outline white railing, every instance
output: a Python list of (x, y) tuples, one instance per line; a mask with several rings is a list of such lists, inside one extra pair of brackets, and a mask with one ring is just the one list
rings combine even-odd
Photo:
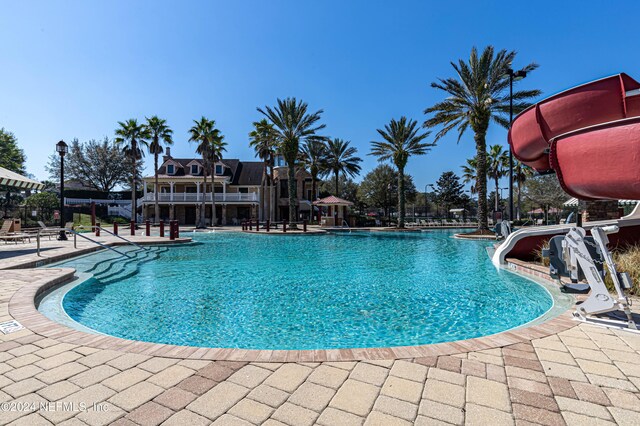
[[(158, 202), (202, 202), (204, 196), (205, 202), (211, 202), (211, 193), (204, 194), (190, 193), (158, 193)], [(215, 202), (259, 202), (257, 193), (215, 193)], [(141, 201), (154, 202), (155, 200), (155, 194), (149, 193), (141, 199)]]
[(109, 206), (108, 209), (108, 215), (111, 216), (120, 216), (124, 217), (128, 219), (131, 219), (131, 210), (130, 203), (129, 201), (129, 205), (125, 206), (121, 205), (113, 206)]
[(91, 204), (92, 202), (96, 204), (110, 204), (127, 205), (131, 205), (131, 200), (115, 200), (103, 199), (81, 198), (73, 198), (65, 197), (65, 204)]

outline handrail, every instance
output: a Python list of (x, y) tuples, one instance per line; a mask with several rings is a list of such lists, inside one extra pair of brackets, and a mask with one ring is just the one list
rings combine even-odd
[(47, 228), (45, 229), (39, 229), (37, 233), (37, 255), (40, 256), (40, 232), (43, 230), (52, 231), (58, 231), (71, 232), (74, 236), (74, 248), (77, 248), (77, 236), (79, 236), (102, 247), (113, 251), (119, 254), (128, 258), (131, 258), (131, 256), (112, 247), (106, 245), (84, 235), (78, 232), (73, 229), (67, 228)]
[[(92, 230), (99, 229), (122, 240), (143, 250), (148, 250), (148, 248), (146, 248), (134, 242), (114, 233), (100, 226), (95, 225), (91, 225)], [(80, 227), (85, 228), (85, 227), (81, 225)]]

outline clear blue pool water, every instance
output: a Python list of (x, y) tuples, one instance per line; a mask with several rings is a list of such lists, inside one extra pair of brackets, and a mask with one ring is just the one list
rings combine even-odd
[(319, 349), (415, 345), (457, 340), (492, 334), (522, 325), (544, 314), (553, 304), (551, 296), (538, 284), (509, 272), (494, 269), (486, 252), (487, 243), (452, 239), (453, 231), (431, 231), (420, 233), (366, 233), (279, 237), (222, 232), (192, 235), (198, 244), (154, 249), (137, 255), (143, 262), (124, 261), (111, 252), (103, 252), (68, 261), (55, 266), (70, 266), (94, 276), (66, 293), (62, 304), (67, 314), (76, 321), (97, 331), (118, 337), (160, 343), (213, 347), (236, 347), (248, 349)]

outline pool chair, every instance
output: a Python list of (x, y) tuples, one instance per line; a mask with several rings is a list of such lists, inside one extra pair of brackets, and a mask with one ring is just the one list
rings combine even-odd
[(1, 228), (0, 229), (0, 235), (6, 235), (10, 233), (11, 228), (12, 224), (12, 220), (4, 220), (4, 221)]
[(51, 240), (51, 236), (55, 236), (59, 234), (59, 231), (48, 227), (41, 221), (39, 221), (37, 222), (40, 228), (39, 230), (41, 236), (48, 236)]

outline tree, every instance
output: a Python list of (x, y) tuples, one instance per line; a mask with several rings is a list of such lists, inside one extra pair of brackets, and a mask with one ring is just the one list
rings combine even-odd
[(132, 168), (131, 175), (131, 194), (132, 200), (131, 204), (132, 218), (135, 222), (137, 212), (136, 199), (136, 195), (138, 171), (137, 167), (139, 160), (143, 159), (144, 153), (143, 148), (148, 146), (147, 140), (149, 136), (147, 129), (143, 124), (139, 124), (136, 119), (130, 119), (124, 122), (118, 122), (119, 127), (115, 132), (116, 136), (115, 143), (122, 146), (122, 150), (129, 160), (129, 164)]
[(29, 196), (25, 201), (25, 205), (30, 209), (36, 210), (39, 218), (46, 222), (50, 222), (53, 217), (53, 213), (59, 206), (59, 199), (56, 194), (49, 192), (43, 192)]
[[(131, 169), (129, 160), (125, 153), (106, 136), (101, 142), (93, 139), (83, 143), (79, 142), (78, 139), (73, 139), (69, 146), (69, 151), (65, 157), (65, 177), (69, 180), (74, 180), (79, 182), (84, 186), (104, 192), (109, 192), (119, 185), (131, 181)], [(49, 162), (45, 167), (51, 179), (59, 183), (60, 176), (60, 156), (54, 152), (49, 158)], [(140, 178), (139, 172), (143, 166), (140, 158), (136, 165), (137, 180)]]
[[(360, 204), (361, 202), (359, 195), (359, 184), (349, 178), (340, 175), (339, 180), (339, 190), (342, 198), (355, 204)], [(335, 189), (335, 182), (332, 180), (327, 180), (320, 183), (319, 190), (321, 197), (325, 197), (331, 195)]]
[[(508, 116), (509, 112), (509, 79), (508, 72), (516, 56), (516, 52), (503, 50), (495, 53), (493, 46), (487, 46), (479, 56), (475, 46), (472, 50), (468, 63), (462, 60), (451, 64), (458, 78), (447, 78), (431, 83), (431, 87), (444, 91), (447, 95), (446, 99), (426, 109), (425, 114), (434, 114), (423, 123), (428, 128), (441, 127), (435, 138), (435, 142), (455, 128), (458, 133), (458, 142), (469, 127), (473, 131), (477, 155), (476, 188), (478, 195), (478, 229), (488, 230), (487, 188), (486, 184), (487, 174), (486, 136), (491, 120), (505, 128), (509, 126)], [(540, 90), (525, 90), (513, 92), (513, 110), (517, 113), (530, 106), (528, 100), (541, 94)], [(531, 63), (522, 69), (528, 73), (537, 68), (537, 64)]]
[(356, 156), (357, 149), (354, 147), (349, 147), (350, 141), (345, 141), (337, 138), (335, 139), (330, 139), (328, 143), (325, 162), (326, 162), (326, 173), (334, 173), (335, 195), (340, 197), (339, 186), (339, 176), (350, 177), (354, 177), (360, 172), (361, 168), (359, 164), (363, 160)]
[(452, 171), (443, 172), (437, 181), (435, 190), (438, 203), (444, 206), (446, 216), (448, 217), (449, 209), (452, 205), (460, 204), (464, 185), (460, 182), (460, 178)]
[(461, 167), (463, 172), (462, 176), (462, 180), (464, 184), (471, 183), (470, 190), (472, 194), (477, 193), (477, 189), (475, 184), (477, 177), (477, 157), (472, 158), (467, 160), (467, 164), (462, 166)]
[(523, 184), (533, 175), (533, 169), (525, 165), (521, 162), (517, 160), (514, 161), (513, 176), (513, 180), (517, 185), (517, 197), (516, 216), (519, 221), (521, 219), (522, 191)]
[[(208, 162), (211, 155), (210, 151), (213, 138), (214, 126), (214, 122), (202, 116), (200, 120), (194, 120), (194, 126), (191, 127), (189, 131), (190, 135), (189, 141), (197, 143), (196, 152), (201, 155), (203, 162), (203, 196), (201, 202), (200, 216), (198, 228), (206, 228), (206, 200), (204, 194), (206, 194), (207, 174), (209, 169)], [(214, 193), (213, 187), (214, 179), (212, 174), (212, 198)], [(212, 225), (214, 224), (212, 218)]]
[(0, 166), (11, 171), (21, 174), (25, 174), (25, 164), (26, 158), (22, 149), (19, 148), (17, 144), (17, 139), (13, 133), (5, 130), (4, 128), (0, 128)]
[(398, 170), (398, 207), (399, 213), (398, 228), (404, 228), (405, 206), (405, 189), (404, 170), (410, 156), (415, 155), (423, 155), (427, 153), (434, 144), (422, 142), (429, 134), (429, 132), (422, 133), (418, 133), (417, 124), (416, 120), (409, 120), (403, 116), (397, 122), (394, 118), (382, 129), (376, 129), (384, 141), (382, 142), (372, 141), (372, 149), (370, 155), (377, 156), (379, 161), (384, 161), (391, 160)]
[(487, 177), (493, 180), (495, 187), (495, 192), (496, 194), (494, 207), (496, 211), (500, 210), (499, 205), (499, 196), (500, 192), (499, 183), (500, 179), (507, 175), (508, 171), (509, 160), (507, 152), (506, 153), (501, 145), (493, 145), (489, 147), (489, 151), (487, 154)]
[[(357, 198), (369, 207), (382, 208), (388, 217), (390, 208), (398, 198), (398, 179), (399, 173), (390, 166), (386, 164), (381, 164), (365, 175), (359, 186)], [(417, 198), (417, 192), (411, 175), (404, 175), (404, 188), (407, 201), (412, 202)]]
[(288, 171), (289, 219), (291, 229), (297, 229), (295, 222), (296, 218), (296, 212), (297, 196), (295, 175), (298, 164), (301, 143), (313, 140), (323, 140), (325, 139), (316, 133), (326, 126), (318, 123), (324, 110), (319, 110), (313, 113), (308, 113), (308, 104), (295, 98), (287, 98), (283, 100), (277, 98), (277, 105), (273, 108), (267, 106), (263, 109), (257, 108), (259, 112), (269, 119), (274, 126), (278, 149), (287, 164)]
[(324, 141), (316, 140), (306, 141), (302, 148), (303, 160), (304, 167), (308, 168), (312, 181), (312, 201), (314, 201), (317, 193), (317, 183), (320, 174), (324, 174), (328, 168), (327, 157), (327, 147)]
[(224, 140), (224, 137), (219, 129), (215, 127), (215, 121), (212, 120), (213, 129), (212, 131), (209, 150), (207, 150), (208, 156), (207, 162), (208, 162), (210, 168), (212, 179), (212, 226), (217, 226), (217, 221), (215, 205), (215, 165), (222, 160), (222, 154), (226, 149), (227, 144)]
[(277, 144), (275, 132), (272, 124), (265, 119), (253, 123), (254, 129), (249, 133), (250, 141), (250, 146), (254, 148), (256, 154), (263, 162), (263, 174), (261, 184), (263, 188), (262, 194), (266, 193), (264, 188), (269, 187), (269, 193), (268, 208), (264, 208), (265, 201), (263, 196), (261, 210), (268, 212), (266, 215), (270, 220), (274, 220), (275, 198), (275, 193), (274, 186), (275, 182), (274, 173), (274, 166)]
[(564, 203), (569, 196), (564, 191), (560, 185), (555, 175), (542, 175), (533, 177), (527, 180), (524, 193), (525, 199), (529, 201), (534, 205), (540, 206), (544, 210), (545, 216), (545, 222), (547, 222), (549, 208), (555, 208), (562, 209)]
[(168, 146), (173, 144), (172, 136), (173, 132), (167, 124), (165, 119), (161, 119), (157, 116), (153, 116), (150, 118), (146, 118), (145, 128), (149, 135), (150, 142), (149, 147), (149, 151), (154, 157), (154, 187), (155, 221), (158, 221), (160, 217), (160, 211), (158, 199), (159, 186), (158, 177), (158, 156), (164, 152), (163, 145), (167, 145)]

